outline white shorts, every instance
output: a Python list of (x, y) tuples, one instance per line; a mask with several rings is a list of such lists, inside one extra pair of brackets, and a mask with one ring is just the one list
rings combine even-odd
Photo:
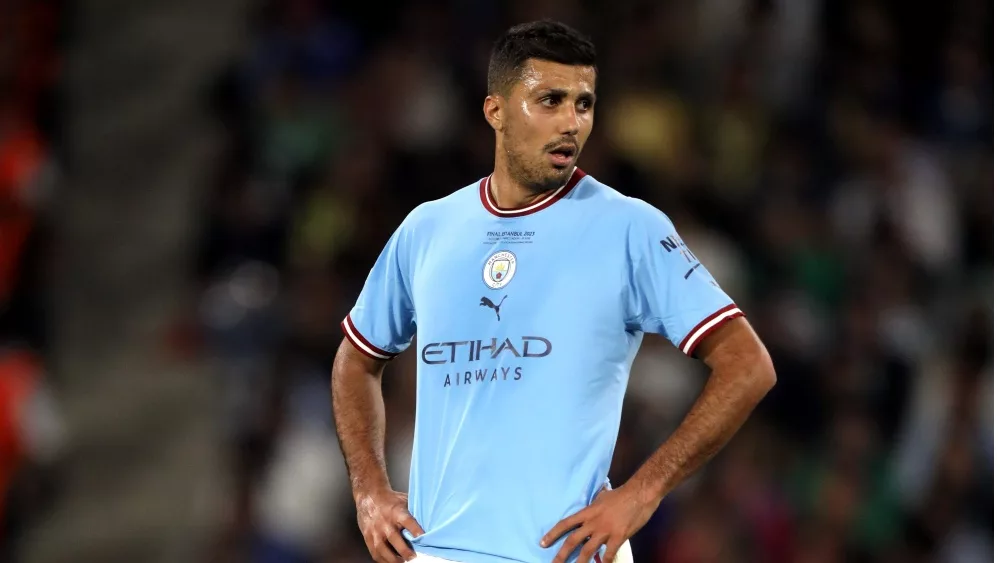
[[(605, 563), (633, 563), (633, 559), (630, 544), (627, 540), (620, 549), (614, 561), (610, 562), (602, 562)], [(418, 553), (416, 558), (410, 561), (410, 563), (462, 563), (455, 561), (447, 560), (423, 554)]]

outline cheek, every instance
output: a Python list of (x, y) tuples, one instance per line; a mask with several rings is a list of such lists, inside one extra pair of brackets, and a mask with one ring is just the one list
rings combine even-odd
[(511, 140), (514, 144), (521, 146), (533, 143), (535, 138), (539, 136), (540, 124), (540, 116), (532, 112), (531, 108), (525, 107), (520, 107), (518, 111), (510, 115), (507, 122), (507, 130), (510, 134)]
[(529, 136), (534, 134), (533, 132), (536, 127), (540, 116), (536, 114), (534, 108), (527, 102), (523, 102), (518, 106), (518, 110), (513, 117), (516, 122), (516, 127), (522, 136)]
[(590, 113), (586, 118), (580, 120), (580, 128), (579, 137), (585, 141), (590, 135), (593, 129), (594, 124), (593, 119), (593, 113)]

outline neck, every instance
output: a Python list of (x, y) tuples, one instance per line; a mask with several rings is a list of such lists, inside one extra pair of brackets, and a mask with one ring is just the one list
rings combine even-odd
[(490, 184), (491, 195), (498, 206), (503, 209), (515, 209), (528, 206), (544, 198), (565, 184), (560, 185), (555, 188), (539, 192), (532, 189), (522, 182), (518, 181), (510, 172), (510, 168), (506, 152), (498, 145), (495, 156), (495, 165)]
[(552, 190), (541, 192), (535, 192), (513, 178), (506, 167), (497, 166), (494, 171), (490, 183), (491, 193), (497, 205), (504, 209), (514, 209), (528, 206), (548, 195)]

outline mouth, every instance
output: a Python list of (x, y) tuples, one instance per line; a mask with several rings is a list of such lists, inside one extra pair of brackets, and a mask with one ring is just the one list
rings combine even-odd
[(551, 163), (557, 168), (565, 168), (572, 164), (577, 154), (577, 149), (575, 145), (566, 143), (559, 145), (548, 151), (548, 155)]

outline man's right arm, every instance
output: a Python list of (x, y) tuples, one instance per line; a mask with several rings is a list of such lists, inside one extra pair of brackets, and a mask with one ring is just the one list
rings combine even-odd
[(412, 277), (411, 248), (414, 232), (409, 216), (392, 235), (377, 258), (353, 307), (341, 323), (345, 337), (338, 350), (334, 363), (332, 377), (333, 412), (337, 435), (347, 466), (358, 515), (358, 523), (372, 557), (380, 563), (413, 559), (416, 555), (401, 534), (401, 529), (407, 529), (414, 537), (424, 534), (408, 510), (406, 494), (392, 491), (387, 474), (385, 459), (385, 408), (381, 388), (382, 375), (385, 364), (411, 344), (416, 331), (415, 310), (410, 289)]
[(337, 435), (347, 464), (352, 489), (356, 502), (360, 494), (381, 488), (389, 488), (385, 459), (385, 413), (381, 387), (382, 374), (386, 362), (368, 357), (360, 352), (345, 338), (341, 343), (334, 362), (332, 378), (333, 411)]
[(387, 475), (385, 459), (385, 410), (381, 387), (382, 372), (386, 363), (363, 354), (346, 337), (340, 345), (333, 365), (332, 382), (333, 410), (336, 431), (347, 466), (361, 530), (372, 557), (380, 563), (397, 562), (414, 558), (415, 554), (399, 531), (405, 528), (415, 537), (424, 534), (422, 529), (407, 509), (406, 495), (392, 490)]

